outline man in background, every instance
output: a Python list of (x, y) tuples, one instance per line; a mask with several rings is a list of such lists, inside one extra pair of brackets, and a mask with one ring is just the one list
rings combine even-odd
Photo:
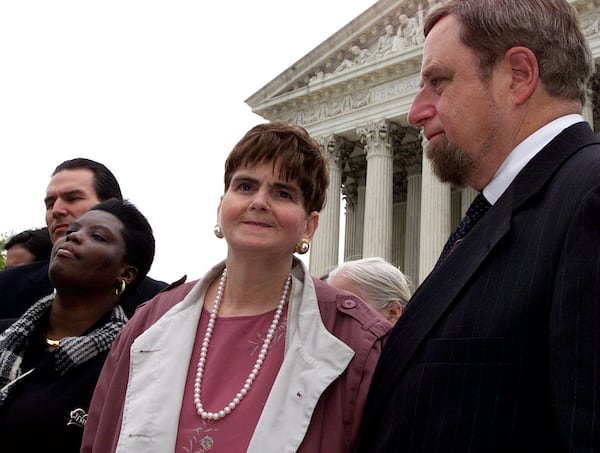
[(6, 252), (5, 268), (9, 268), (39, 261), (49, 260), (52, 247), (52, 243), (50, 240), (47, 227), (42, 228), (31, 229), (23, 231), (10, 237), (3, 247)]
[(452, 0), (432, 10), (425, 22), (421, 85), (408, 115), (409, 123), (421, 127), (429, 143), (425, 151), (439, 179), (458, 187), (470, 186), (480, 192), (428, 278), (420, 286), (385, 344), (369, 393), (359, 449), (361, 453), (394, 452), (600, 452), (600, 142), (581, 115), (593, 61), (574, 8), (565, 0)]
[[(69, 224), (100, 202), (112, 198), (123, 199), (119, 184), (112, 172), (103, 164), (84, 158), (76, 158), (62, 163), (56, 167), (49, 182), (44, 200), (46, 208), (46, 222), (51, 242), (55, 243), (56, 239), (65, 235)], [(48, 275), (49, 260), (38, 262), (0, 271), (0, 318), (16, 318), (22, 315), (32, 304), (53, 291)], [(139, 304), (151, 298), (167, 285), (163, 282), (146, 277), (122, 304), (127, 316), (131, 316)]]

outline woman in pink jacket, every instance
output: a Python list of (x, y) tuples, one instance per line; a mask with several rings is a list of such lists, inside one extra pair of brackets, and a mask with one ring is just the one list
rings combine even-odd
[(225, 163), (225, 190), (218, 207), (215, 234), (227, 241), (227, 257), (198, 282), (179, 285), (163, 293), (140, 308), (114, 344), (96, 389), (86, 424), (82, 451), (87, 452), (274, 452), (348, 452), (354, 449), (369, 384), (390, 324), (359, 299), (312, 278), (301, 261), (292, 254), (305, 253), (316, 230), (328, 183), (327, 165), (316, 142), (302, 128), (281, 123), (260, 124), (249, 131), (235, 147)]

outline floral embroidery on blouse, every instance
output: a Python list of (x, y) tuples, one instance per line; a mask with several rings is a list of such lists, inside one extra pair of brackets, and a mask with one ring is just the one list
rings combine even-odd
[[(264, 342), (265, 336), (260, 332), (256, 332), (256, 339), (254, 340), (252, 339), (248, 340), (251, 345), (250, 356), (256, 355), (260, 350)], [(285, 340), (285, 336), (287, 328), (287, 316), (280, 321), (280, 322), (275, 333), (273, 340), (274, 343), (278, 343)]]
[(183, 451), (186, 453), (206, 453), (213, 447), (214, 443), (213, 438), (208, 433), (219, 431), (218, 428), (211, 428), (212, 421), (202, 420), (202, 426), (193, 429), (193, 434), (187, 437), (188, 445), (183, 447)]

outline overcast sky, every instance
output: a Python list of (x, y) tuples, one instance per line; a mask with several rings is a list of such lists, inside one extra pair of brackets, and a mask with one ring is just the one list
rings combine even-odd
[(45, 225), (43, 200), (50, 173), (59, 162), (79, 156), (101, 161), (116, 174), (124, 194), (147, 216), (155, 232), (157, 251), (150, 276), (171, 282), (186, 273), (191, 280), (199, 277), (213, 264), (225, 257), (225, 245), (211, 234), (222, 189), (223, 161), (231, 149), (248, 129), (265, 120), (251, 112), (243, 101), (376, 2), (372, 0), (234, 0), (230, 1), (146, 0), (62, 1), (20, 0), (0, 2), (0, 167), (2, 175), (0, 233), (12, 233)]

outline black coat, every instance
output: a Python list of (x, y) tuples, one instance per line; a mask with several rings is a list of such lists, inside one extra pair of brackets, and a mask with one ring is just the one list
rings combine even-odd
[[(53, 292), (53, 287), (48, 276), (49, 261), (41, 261), (0, 271), (0, 318), (18, 318), (32, 305), (40, 299)], [(150, 299), (168, 285), (164, 282), (158, 281), (147, 276), (137, 287), (130, 291), (122, 303), (126, 316), (131, 317), (138, 305)]]
[(389, 337), (378, 364), (367, 401), (359, 449), (360, 453), (397, 452), (485, 452), (511, 452), (600, 451), (600, 143), (587, 123), (578, 123), (564, 130), (529, 162), (491, 209), (441, 265), (421, 285)]
[[(22, 366), (23, 370), (35, 368), (31, 374), (23, 378), (9, 393), (5, 401), (0, 407), (0, 427), (1, 451), (9, 453), (36, 453), (40, 452), (53, 453), (78, 453), (80, 448), (84, 425), (82, 417), (86, 418), (93, 392), (108, 351), (103, 352), (80, 365), (72, 368), (62, 376), (55, 371), (54, 362), (54, 353), (45, 351), (46, 346), (42, 334), (47, 322), (41, 322), (30, 337)], [(11, 320), (0, 320), (0, 333), (11, 324)]]

